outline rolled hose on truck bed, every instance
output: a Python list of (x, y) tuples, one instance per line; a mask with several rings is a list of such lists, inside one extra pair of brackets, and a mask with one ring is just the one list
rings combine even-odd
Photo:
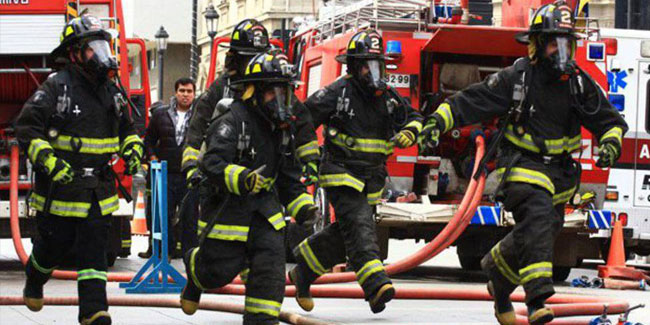
[[(428, 244), (413, 254), (397, 262), (387, 266), (386, 270), (389, 275), (397, 274), (411, 269), (431, 259), (453, 243), (467, 227), (481, 199), (485, 183), (485, 175), (481, 175), (478, 181), (471, 179), (466, 192), (456, 212), (451, 220), (441, 232)], [(598, 315), (602, 313), (604, 305), (608, 305), (608, 311), (612, 314), (622, 313), (628, 308), (628, 302), (610, 298), (599, 298), (576, 295), (556, 295), (547, 301), (558, 316), (577, 316)], [(491, 300), (486, 290), (460, 290), (415, 288), (417, 289), (396, 288), (396, 299), (438, 299), (461, 300)], [(21, 242), (18, 214), (18, 146), (13, 146), (11, 150), (11, 175), (10, 212), (12, 237), (16, 252), (23, 264), (27, 263), (28, 257)], [(361, 288), (338, 287), (320, 287), (316, 286), (311, 289), (313, 297), (346, 298), (365, 298)], [(341, 283), (357, 281), (354, 272), (327, 274), (318, 279), (317, 284)], [(245, 295), (245, 288), (238, 277), (232, 284), (210, 292), (215, 293)], [(485, 142), (481, 136), (475, 138), (477, 149), (475, 160), (474, 171), (478, 170), (478, 165), (485, 152)], [(123, 273), (109, 272), (107, 281), (122, 282), (129, 282), (136, 273)], [(76, 280), (77, 272), (55, 270), (52, 276), (57, 279), (70, 280)], [(569, 319), (565, 320), (557, 319), (551, 324), (588, 324), (588, 320)], [(527, 324), (525, 308), (517, 308), (517, 319), (519, 324)], [(149, 306), (156, 307), (154, 299), (140, 299), (140, 306)], [(286, 296), (292, 296), (296, 293), (294, 286), (287, 286)], [(523, 301), (523, 294), (516, 293), (512, 295), (513, 301)], [(0, 305), (5, 300), (0, 296)]]

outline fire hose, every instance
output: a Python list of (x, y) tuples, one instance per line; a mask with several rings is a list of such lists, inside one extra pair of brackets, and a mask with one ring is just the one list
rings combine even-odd
[[(386, 272), (391, 276), (411, 269), (431, 259), (452, 244), (462, 233), (468, 225), (481, 200), (485, 183), (485, 174), (477, 180), (471, 179), (466, 192), (453, 217), (441, 232), (428, 244), (413, 254), (401, 260), (386, 267)], [(627, 302), (608, 298), (597, 298), (588, 296), (568, 295), (556, 295), (547, 301), (557, 316), (576, 316), (599, 315), (603, 310), (604, 305), (608, 305), (609, 312), (613, 314), (625, 312), (628, 306)], [(438, 299), (461, 300), (492, 300), (486, 290), (467, 290), (427, 289), (419, 288), (415, 289), (397, 288), (395, 298), (400, 299)], [(23, 264), (27, 263), (28, 257), (21, 242), (18, 214), (18, 147), (14, 145), (11, 150), (10, 216), (12, 237), (16, 252)], [(314, 297), (345, 298), (365, 298), (361, 288), (336, 287), (317, 287), (312, 287), (311, 292)], [(354, 271), (323, 275), (317, 280), (316, 284), (352, 282), (357, 280)], [(245, 289), (240, 279), (236, 279), (232, 284), (210, 292), (215, 293), (245, 295)], [(481, 159), (485, 153), (485, 146), (484, 139), (479, 136), (475, 138), (477, 149), (475, 160), (474, 173), (477, 170)], [(107, 281), (122, 282), (127, 282), (131, 280), (135, 273), (123, 273), (109, 272)], [(57, 270), (52, 273), (52, 278), (67, 280), (76, 280), (77, 273), (72, 271), (63, 271)], [(517, 308), (518, 323), (527, 324), (526, 312), (525, 308)], [(551, 324), (587, 324), (586, 320), (561, 320), (557, 319)], [(288, 286), (285, 295), (290, 296), (296, 295), (294, 286)], [(154, 306), (155, 300), (141, 299), (141, 305)], [(521, 294), (516, 293), (512, 295), (513, 301), (524, 301)]]

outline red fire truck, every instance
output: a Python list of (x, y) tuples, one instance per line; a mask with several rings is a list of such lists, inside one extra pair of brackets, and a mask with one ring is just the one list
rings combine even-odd
[[(444, 98), (513, 63), (515, 59), (527, 55), (526, 47), (514, 41), (515, 34), (525, 30), (521, 27), (470, 26), (458, 24), (465, 10), (458, 8), (445, 17), (435, 16), (439, 8), (431, 7), (432, 1), (399, 0), (374, 1), (368, 0), (337, 10), (308, 29), (297, 34), (289, 43), (290, 56), (303, 82), (296, 92), (299, 99), (304, 99), (346, 73), (346, 67), (334, 60), (335, 56), (344, 52), (349, 39), (357, 29), (369, 27), (379, 30), (383, 36), (386, 55), (391, 58), (387, 63), (388, 83), (426, 115), (431, 113)], [(397, 149), (387, 162), (389, 173), (386, 202), (378, 207), (376, 216), (380, 246), (386, 257), (389, 238), (422, 240), (429, 241), (442, 229), (453, 214), (470, 177), (474, 151), (472, 137), (476, 134), (485, 134), (488, 144), (496, 124), (492, 122), (453, 130), (443, 137), (438, 157), (419, 157), (415, 148)], [(557, 246), (553, 275), (558, 280), (566, 279), (571, 268), (581, 263), (583, 259), (600, 257), (602, 248), (607, 247), (612, 211), (602, 210), (610, 171), (595, 167), (594, 152), (596, 140), (584, 129), (582, 155), (576, 155), (584, 168), (580, 192), (584, 199), (576, 198), (573, 205), (568, 205), (565, 227), (559, 239), (563, 244)], [(461, 265), (468, 269), (478, 269), (480, 258), (509, 231), (514, 222), (510, 214), (494, 204), (492, 200), (497, 181), (495, 173), (490, 169), (483, 203), (478, 209), (470, 226), (455, 243)], [(579, 41), (576, 57), (579, 65), (591, 74), (604, 89), (608, 89), (607, 76), (607, 57), (611, 52), (611, 40), (600, 39), (597, 29), (586, 30), (591, 38)], [(416, 199), (409, 202), (395, 202), (396, 198), (412, 192), (420, 194)], [(323, 192), (317, 191), (319, 202), (327, 202), (321, 198)]]
[[(10, 237), (9, 218), (10, 154), (11, 148), (17, 144), (12, 126), (24, 103), (52, 71), (52, 63), (47, 56), (58, 45), (60, 34), (66, 22), (84, 11), (99, 18), (114, 34), (113, 49), (119, 64), (119, 78), (132, 101), (140, 112), (141, 118), (132, 113), (137, 124), (142, 131), (147, 121), (146, 109), (151, 103), (145, 44), (141, 39), (127, 39), (124, 31), (121, 0), (14, 0), (0, 2), (0, 93), (0, 238)], [(19, 155), (19, 216), (23, 236), (30, 236), (34, 234), (33, 219), (28, 217), (28, 208), (24, 200), (32, 185), (32, 168), (25, 156)], [(120, 197), (120, 209), (116, 212), (110, 239), (109, 264), (114, 261), (121, 246), (120, 228), (128, 223), (133, 214), (133, 206)], [(115, 168), (128, 190), (131, 186), (131, 178), (122, 175), (122, 163), (115, 157)], [(132, 73), (135, 67), (137, 73)]]

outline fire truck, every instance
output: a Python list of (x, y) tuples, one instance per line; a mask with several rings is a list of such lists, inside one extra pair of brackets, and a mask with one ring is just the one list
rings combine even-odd
[[(357, 29), (375, 28), (384, 36), (388, 84), (425, 115), (430, 114), (444, 98), (512, 64), (517, 58), (527, 55), (526, 47), (514, 41), (515, 34), (524, 30), (524, 26), (516, 27), (473, 26), (462, 24), (468, 8), (454, 8), (448, 11), (436, 5), (439, 1), (393, 0), (367, 0), (333, 10), (330, 16), (320, 20), (312, 27), (297, 33), (289, 43), (289, 55), (296, 68), (302, 82), (295, 92), (301, 101), (346, 73), (346, 67), (335, 60), (335, 56), (344, 52), (348, 41)], [(579, 192), (566, 209), (566, 223), (556, 246), (553, 275), (556, 280), (565, 280), (571, 269), (586, 259), (600, 258), (607, 249), (612, 218), (617, 216), (627, 221), (628, 248), (640, 254), (649, 252), (640, 248), (647, 247), (648, 214), (644, 214), (643, 206), (650, 208), (650, 174), (639, 168), (641, 162), (650, 163), (650, 152), (646, 140), (636, 139), (643, 134), (647, 140), (650, 125), (644, 116), (647, 109), (637, 104), (636, 95), (647, 103), (647, 84), (643, 96), (640, 88), (632, 90), (637, 82), (627, 81), (630, 92), (625, 104), (631, 111), (626, 118), (632, 129), (625, 141), (622, 162), (612, 170), (596, 168), (597, 143), (590, 133), (583, 129), (582, 151), (574, 156), (581, 164), (583, 170)], [(384, 204), (378, 206), (376, 216), (379, 243), (384, 259), (387, 255), (389, 238), (429, 241), (441, 231), (456, 210), (470, 178), (474, 159), (474, 135), (484, 135), (488, 144), (496, 133), (496, 121), (452, 130), (442, 138), (437, 155), (432, 157), (419, 157), (416, 148), (397, 149), (387, 162), (388, 176)], [(607, 82), (614, 70), (620, 71), (613, 78), (621, 78), (621, 73), (632, 68), (639, 83), (648, 83), (648, 59), (627, 60), (627, 40), (612, 31), (601, 31), (588, 23), (584, 30), (589, 37), (578, 42), (576, 60), (583, 70), (587, 71), (601, 87), (612, 95), (625, 90), (621, 83)], [(493, 201), (497, 183), (493, 161), (489, 166), (484, 199), (467, 229), (455, 243), (460, 263), (464, 269), (479, 269), (481, 257), (499, 240), (509, 232), (514, 222), (511, 215)], [(323, 191), (318, 189), (316, 196), (326, 223), (334, 219)], [(647, 193), (633, 192), (630, 184)], [(645, 50), (650, 51), (649, 44), (638, 42)], [(616, 191), (622, 201), (613, 201)]]
[[(66, 22), (84, 12), (98, 17), (107, 29), (115, 36), (112, 46), (118, 62), (120, 82), (142, 117), (132, 114), (139, 129), (143, 130), (147, 122), (146, 108), (150, 106), (150, 94), (145, 43), (140, 39), (127, 39), (125, 34), (121, 0), (13, 0), (0, 2), (0, 86), (0, 157), (0, 238), (9, 238), (10, 193), (10, 152), (17, 143), (12, 126), (26, 100), (34, 93), (37, 88), (54, 70), (49, 54), (59, 43), (60, 34)], [(34, 219), (30, 218), (26, 198), (31, 187), (33, 178), (32, 167), (26, 156), (21, 153), (18, 159), (19, 218), (23, 236), (29, 237), (35, 234)], [(121, 246), (120, 232), (122, 227), (128, 223), (133, 214), (133, 205), (120, 196), (120, 208), (114, 214), (108, 257), (110, 266), (114, 261)], [(114, 159), (114, 167), (127, 191), (131, 189), (131, 178), (123, 175), (123, 164), (116, 155)]]

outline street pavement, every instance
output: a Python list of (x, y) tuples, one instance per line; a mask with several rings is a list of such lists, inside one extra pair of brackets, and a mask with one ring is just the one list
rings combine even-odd
[[(389, 303), (385, 311), (379, 314), (372, 314), (366, 302), (360, 299), (315, 299), (316, 307), (311, 313), (305, 313), (298, 307), (293, 298), (289, 297), (284, 300), (283, 310), (338, 324), (495, 324), (491, 302), (477, 301), (430, 300), (395, 300)], [(450, 248), (411, 272), (397, 276), (394, 280), (398, 288), (421, 288), (484, 289), (486, 278), (479, 272), (461, 271), (454, 248)], [(145, 307), (109, 307), (114, 324), (241, 324), (241, 315), (201, 311), (192, 316), (187, 316), (179, 309), (172, 309)], [(0, 306), (0, 325), (45, 324), (77, 324), (77, 307), (45, 306), (41, 312), (33, 313), (23, 306)], [(24, 282), (24, 275), (10, 240), (0, 240), (0, 296), (20, 296)], [(650, 304), (650, 292), (634, 291), (620, 291), (601, 289), (571, 288), (567, 282), (557, 286), (557, 292), (595, 296), (605, 296), (626, 299), (632, 305), (640, 303)], [(146, 248), (146, 237), (134, 237), (132, 255), (129, 259), (119, 259), (110, 271), (136, 272), (145, 261), (138, 258), (136, 253)], [(424, 246), (422, 242), (416, 243), (412, 240), (391, 240), (387, 263), (394, 262)], [(52, 280), (45, 286), (45, 295), (69, 297), (77, 294), (76, 283), (70, 281)], [(568, 280), (584, 275), (590, 278), (596, 277), (596, 261), (591, 261), (581, 268), (572, 270)], [(202, 300), (239, 304), (243, 304), (243, 296), (211, 295), (203, 295)], [(632, 313), (630, 320), (650, 324), (650, 305), (644, 309)], [(126, 293), (115, 283), (108, 283), (108, 296), (120, 296)], [(147, 295), (148, 297), (178, 299), (178, 294)], [(173, 264), (179, 271), (184, 272), (181, 261), (174, 259)], [(28, 240), (23, 240), (27, 251), (32, 250)], [(357, 284), (345, 284), (352, 287)], [(134, 297), (144, 295), (128, 295)]]

